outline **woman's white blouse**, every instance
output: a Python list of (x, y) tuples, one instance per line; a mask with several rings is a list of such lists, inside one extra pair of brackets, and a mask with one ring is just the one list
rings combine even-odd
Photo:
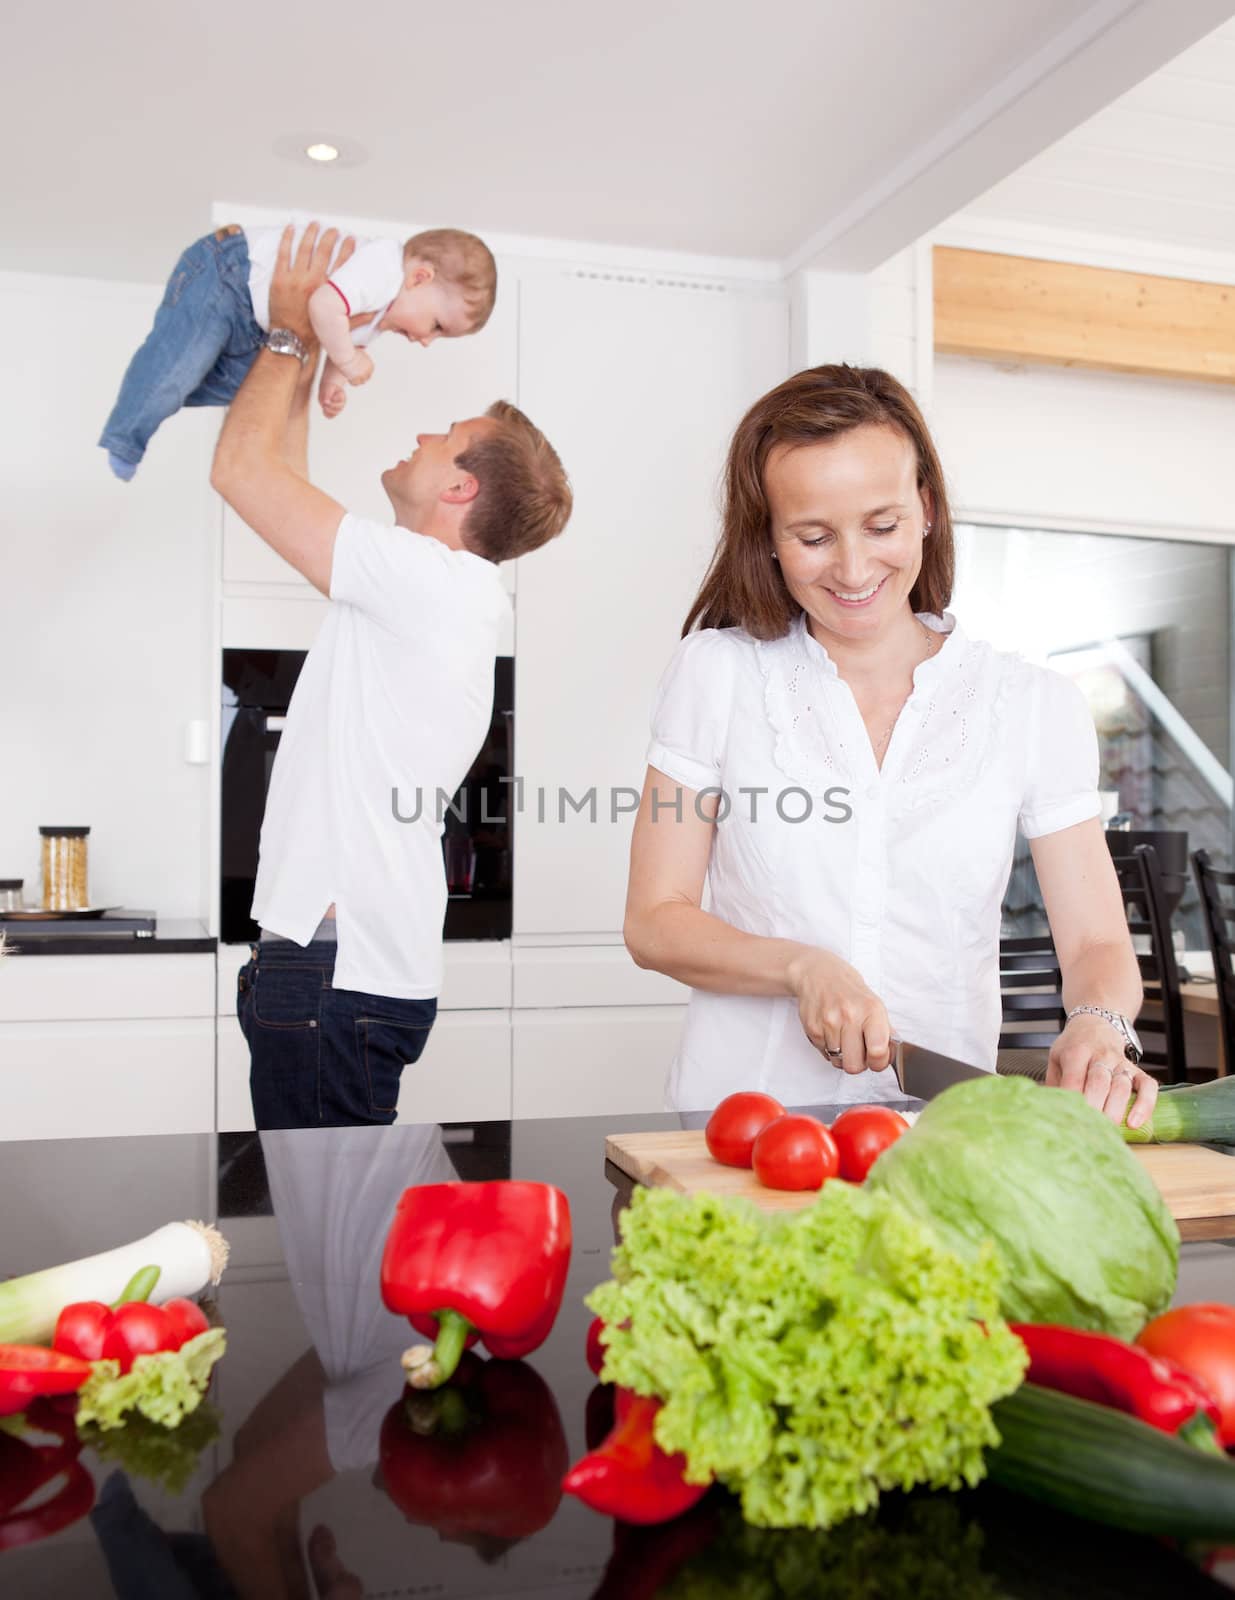
[[(647, 762), (683, 787), (679, 803), (690, 808), (700, 790), (722, 791), (703, 908), (746, 932), (815, 944), (847, 959), (886, 1005), (895, 1034), (993, 1071), (1001, 1018), (998, 961), (1001, 909), (1018, 827), (1031, 840), (1099, 815), (1097, 738), (1081, 691), (1062, 675), (967, 637), (947, 613), (920, 619), (946, 638), (936, 654), (918, 667), (880, 770), (853, 694), (801, 618), (781, 640), (758, 642), (739, 629), (703, 630), (682, 640), (660, 683)], [(667, 1084), (667, 1105), (678, 1110), (708, 1110), (732, 1091), (761, 1088), (789, 1105), (864, 1102), (898, 1096), (892, 1072), (849, 1075), (830, 1065), (804, 1035), (795, 1000), (692, 992), (682, 1040)]]

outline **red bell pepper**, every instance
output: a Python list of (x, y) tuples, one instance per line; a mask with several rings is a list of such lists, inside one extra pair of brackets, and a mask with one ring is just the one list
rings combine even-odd
[(570, 1458), (556, 1402), (543, 1378), (523, 1362), (485, 1361), (466, 1353), (451, 1385), (428, 1393), (409, 1392), (385, 1415), (380, 1432), (379, 1455), (382, 1484), (409, 1521), (434, 1527), (444, 1538), (487, 1546), (524, 1538), (549, 1524), (561, 1500), (561, 1478)]
[(605, 1347), (600, 1340), (600, 1334), (605, 1325), (602, 1318), (595, 1317), (587, 1329), (585, 1358), (590, 1369), (596, 1376), (600, 1375), (605, 1360)]
[(28, 1345), (0, 1345), (0, 1416), (22, 1413), (38, 1396), (73, 1393), (80, 1389), (91, 1373), (90, 1363), (40, 1346)]
[(1011, 1324), (1011, 1331), (1023, 1341), (1031, 1359), (1026, 1378), (1036, 1384), (1123, 1411), (1156, 1428), (1211, 1450), (1219, 1448), (1214, 1431), (1219, 1415), (1217, 1403), (1205, 1385), (1168, 1360), (1150, 1355), (1146, 1350), (1107, 1335), (1064, 1326)]
[(635, 1524), (661, 1523), (682, 1514), (702, 1499), (710, 1484), (689, 1484), (683, 1476), (687, 1463), (683, 1454), (668, 1454), (654, 1441), (654, 1420), (663, 1402), (657, 1398), (641, 1396), (619, 1386), (616, 1397), (614, 1427), (601, 1445), (573, 1466), (561, 1486), (596, 1511)]
[(537, 1182), (497, 1180), (435, 1184), (408, 1188), (401, 1197), (385, 1243), (381, 1269), (382, 1298), (389, 1310), (407, 1316), (415, 1329), (436, 1341), (434, 1346), (414, 1346), (403, 1358), (411, 1386), (432, 1389), (450, 1379), (465, 1348), (480, 1338), (495, 1357), (517, 1359), (538, 1347), (548, 1335), (560, 1307), (572, 1250), (568, 1199), (557, 1187)]

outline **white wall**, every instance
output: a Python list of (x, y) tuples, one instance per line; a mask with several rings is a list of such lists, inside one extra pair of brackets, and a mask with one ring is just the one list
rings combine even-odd
[(183, 757), (185, 723), (210, 714), (213, 570), (207, 484), (209, 453), (219, 412), (185, 412), (160, 432), (134, 484), (113, 480), (97, 440), (130, 356), (144, 337), (162, 291), (154, 287), (0, 273), (0, 323), (5, 329), (5, 377), (0, 396), (0, 674), (0, 876), (25, 876), (28, 896), (39, 896), (39, 824), (90, 824), (92, 901), (155, 908), (165, 916), (201, 916), (208, 808), (207, 768), (187, 765)]
[(1235, 506), (1226, 469), (1235, 433), (1235, 388), (1052, 366), (1015, 365), (941, 356), (935, 360), (933, 390), (928, 414), (949, 480), (955, 514), (983, 521), (987, 513), (1016, 525), (1141, 531), (1159, 536), (1207, 534), (1235, 538)]

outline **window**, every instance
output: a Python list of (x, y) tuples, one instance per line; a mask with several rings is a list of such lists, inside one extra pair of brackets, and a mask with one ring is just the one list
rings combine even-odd
[[(963, 524), (956, 528), (957, 568), (953, 608), (967, 633), (1051, 666), (1077, 681), (1087, 697), (1098, 730), (1104, 811), (1117, 827), (1166, 834), (1159, 851), (1180, 868), (1169, 887), (1180, 897), (1174, 923), (1190, 949), (1205, 949), (1206, 939), (1186, 856), (1202, 846), (1224, 868), (1231, 861), (1232, 553), (1226, 545)], [(1027, 843), (1019, 838), (1003, 910), (1005, 934), (1032, 934), (1047, 930)]]

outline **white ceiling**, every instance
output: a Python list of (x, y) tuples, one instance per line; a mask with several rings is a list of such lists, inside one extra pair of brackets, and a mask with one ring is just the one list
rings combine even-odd
[(978, 225), (1006, 223), (1145, 241), (1174, 250), (1215, 251), (1235, 258), (1235, 23), (1226, 23), (967, 206), (960, 220)]
[[(4, 181), (0, 268), (159, 281), (184, 243), (206, 228), (212, 200), (467, 227), (495, 235), (534, 235), (792, 263), (873, 264), (967, 202), (1235, 9), (1223, 0), (858, 0), (622, 0), (472, 0), (462, 6), (379, 0), (352, 9), (323, 1), (221, 0), (193, 6), (150, 0), (62, 8), (23, 1), (6, 7), (0, 30), (6, 82), (1, 118), (11, 156)], [(356, 167), (302, 167), (274, 153), (276, 142), (299, 132), (329, 132), (364, 146), (369, 159)]]

